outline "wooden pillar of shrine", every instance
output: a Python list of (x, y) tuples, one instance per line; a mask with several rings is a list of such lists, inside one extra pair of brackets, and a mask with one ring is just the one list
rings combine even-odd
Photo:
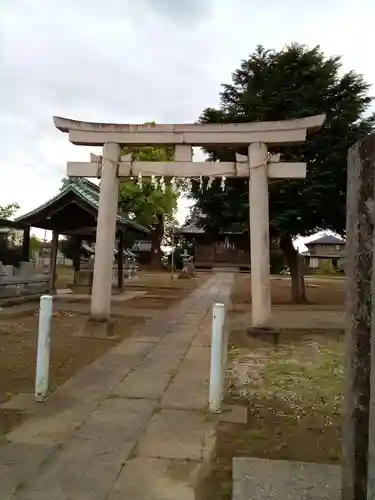
[(51, 247), (50, 263), (51, 283), (51, 291), (54, 292), (56, 291), (56, 268), (57, 260), (58, 244), (58, 240), (59, 234), (57, 231), (53, 231)]
[(123, 232), (119, 232), (118, 243), (117, 263), (118, 273), (118, 288), (119, 290), (123, 290), (124, 286), (124, 252), (123, 254), (124, 248), (124, 236)]

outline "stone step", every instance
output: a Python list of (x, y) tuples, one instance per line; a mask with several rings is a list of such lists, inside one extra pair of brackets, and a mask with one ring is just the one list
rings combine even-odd
[(256, 458), (234, 457), (233, 462), (233, 500), (299, 500), (303, 499), (320, 500), (341, 500), (341, 467), (334, 465), (277, 460), (262, 459)]
[(240, 268), (236, 267), (224, 266), (216, 266), (212, 268), (212, 272), (217, 273), (226, 272), (231, 273), (235, 273), (240, 272)]

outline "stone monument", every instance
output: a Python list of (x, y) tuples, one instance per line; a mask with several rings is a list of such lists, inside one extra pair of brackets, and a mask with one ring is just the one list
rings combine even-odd
[(347, 225), (346, 275), (348, 282), (348, 294), (346, 328), (345, 391), (344, 425), (343, 432), (343, 451), (344, 461), (342, 478), (342, 500), (369, 500), (375, 498), (375, 326), (375, 298), (374, 247), (374, 207), (375, 134), (371, 134), (355, 144), (350, 150), (348, 156)]

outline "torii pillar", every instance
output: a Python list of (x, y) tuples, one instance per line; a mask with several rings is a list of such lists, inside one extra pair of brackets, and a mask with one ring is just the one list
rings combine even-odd
[(252, 323), (254, 327), (261, 326), (265, 324), (271, 316), (271, 294), (269, 244), (269, 205), (268, 186), (267, 163), (267, 146), (263, 143), (254, 143), (249, 146), (249, 205), (250, 237), (251, 261), (251, 285), (252, 307)]
[[(140, 125), (92, 123), (54, 117), (55, 126), (63, 132), (68, 132), (72, 144), (91, 146), (104, 146), (102, 158), (92, 155), (91, 162), (68, 162), (67, 175), (79, 177), (101, 177), (99, 215), (98, 220), (93, 287), (91, 305), (91, 319), (105, 322), (110, 316), (113, 252), (115, 243), (115, 236), (119, 178), (136, 177), (140, 174), (168, 177), (242, 177), (249, 178), (252, 297), (252, 322), (255, 327), (265, 325), (271, 315), (269, 238), (268, 179), (304, 178), (306, 173), (306, 163), (281, 162), (278, 155), (272, 156), (268, 154), (267, 145), (289, 145), (304, 143), (308, 133), (318, 130), (324, 122), (325, 114), (305, 118), (275, 122), (262, 122), (231, 124), (176, 124), (166, 125), (152, 124)], [(192, 146), (205, 147), (214, 145), (247, 146), (248, 157), (237, 155), (235, 162), (192, 162)], [(119, 158), (120, 148), (124, 146), (136, 146), (175, 147), (174, 162), (133, 162), (130, 155)]]
[(120, 154), (120, 146), (116, 143), (105, 143), (103, 150), (103, 155), (100, 174), (101, 178), (100, 187), (99, 207), (97, 224), (93, 281), (91, 305), (91, 318), (96, 321), (106, 321), (110, 318), (112, 286), (112, 273), (114, 250), (116, 234), (116, 218), (118, 210), (119, 176), (118, 178), (118, 165)]

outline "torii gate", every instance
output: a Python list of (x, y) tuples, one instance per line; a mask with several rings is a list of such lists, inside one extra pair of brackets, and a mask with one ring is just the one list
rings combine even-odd
[[(268, 155), (267, 144), (286, 145), (304, 143), (308, 132), (318, 131), (325, 119), (325, 114), (310, 117), (283, 121), (228, 124), (145, 124), (141, 125), (96, 123), (78, 121), (54, 116), (54, 124), (61, 131), (69, 134), (69, 139), (72, 144), (90, 146), (104, 146), (102, 158), (91, 154), (91, 162), (68, 162), (66, 175), (80, 177), (100, 177), (100, 200), (98, 218), (91, 309), (91, 320), (106, 321), (110, 318), (113, 251), (118, 203), (119, 179), (139, 176), (190, 177), (242, 177), (249, 178), (251, 267), (252, 317), (253, 326), (263, 326), (271, 316), (269, 245), (269, 218), (268, 179), (302, 178), (306, 177), (306, 163), (280, 162), (280, 155)], [(248, 146), (248, 156), (236, 155), (236, 162), (192, 162), (192, 146), (204, 147), (213, 145)], [(130, 155), (120, 157), (121, 146), (174, 146), (174, 162), (132, 162)]]

